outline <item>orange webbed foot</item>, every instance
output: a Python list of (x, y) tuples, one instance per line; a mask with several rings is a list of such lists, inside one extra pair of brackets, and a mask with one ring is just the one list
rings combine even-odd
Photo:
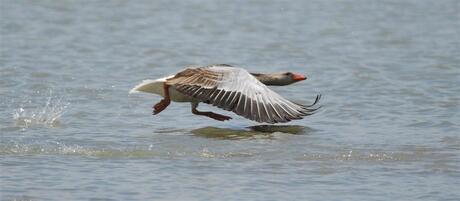
[(161, 101), (153, 106), (154, 112), (153, 110), (153, 115), (155, 115), (159, 113), (165, 109), (166, 109), (166, 108), (170, 103), (171, 102), (170, 99), (162, 99)]

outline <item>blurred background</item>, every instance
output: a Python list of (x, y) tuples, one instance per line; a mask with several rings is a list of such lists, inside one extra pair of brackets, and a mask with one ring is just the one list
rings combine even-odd
[[(460, 196), (460, 28), (460, 1), (400, 0), (367, 1), (358, 0), (226, 1), (195, 0), (185, 1), (110, 0), (106, 1), (0, 0), (0, 200), (457, 200)], [(231, 115), (234, 120), (221, 122), (191, 114), (189, 104), (174, 103), (156, 117), (151, 115), (151, 106), (161, 98), (151, 94), (127, 94), (130, 89), (144, 79), (153, 79), (173, 74), (188, 65), (207, 65), (214, 63), (224, 63), (242, 67), (252, 72), (270, 72), (291, 71), (306, 74), (309, 79), (289, 86), (272, 88), (293, 101), (310, 104), (318, 93), (323, 94), (320, 113), (280, 126), (264, 126), (202, 103), (200, 109)]]

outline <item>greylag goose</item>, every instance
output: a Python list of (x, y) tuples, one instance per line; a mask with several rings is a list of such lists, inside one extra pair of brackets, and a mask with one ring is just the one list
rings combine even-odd
[(316, 99), (312, 105), (303, 105), (292, 102), (284, 98), (275, 92), (269, 89), (266, 85), (276, 85), (280, 86), (290, 84), (307, 79), (302, 75), (290, 72), (269, 74), (250, 73), (244, 69), (224, 64), (217, 64), (203, 67), (191, 68), (187, 68), (177, 74), (154, 80), (145, 80), (141, 83), (133, 88), (129, 93), (140, 92), (144, 92), (157, 94), (165, 97), (161, 101), (153, 106), (153, 114), (155, 115), (161, 112), (169, 105), (171, 101), (178, 102), (191, 102), (192, 112), (193, 114), (206, 116), (221, 121), (229, 120), (231, 117), (211, 112), (206, 112), (198, 111), (197, 107), (200, 102), (210, 104), (257, 122), (276, 123), (286, 122), (313, 114), (320, 107), (315, 107), (321, 96), (317, 95)]

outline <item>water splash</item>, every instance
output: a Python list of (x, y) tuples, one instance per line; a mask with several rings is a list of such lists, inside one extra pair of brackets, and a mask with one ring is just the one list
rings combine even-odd
[(64, 113), (66, 109), (70, 103), (63, 100), (63, 97), (58, 97), (52, 96), (51, 91), (44, 106), (34, 107), (27, 106), (22, 106), (17, 109), (13, 112), (13, 118), (15, 121), (15, 125), (22, 128), (26, 128), (34, 126), (58, 127), (60, 124), (59, 119)]

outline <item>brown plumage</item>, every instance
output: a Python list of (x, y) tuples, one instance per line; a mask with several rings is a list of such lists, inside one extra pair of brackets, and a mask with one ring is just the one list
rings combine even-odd
[[(285, 122), (313, 114), (319, 107), (312, 107), (321, 99), (319, 94), (313, 104), (309, 105), (301, 105), (287, 100), (271, 90), (244, 69), (227, 66), (217, 65), (212, 65), (207, 67), (195, 68), (188, 68), (178, 73), (173, 77), (166, 80), (165, 85), (172, 87), (179, 92), (205, 103), (211, 104), (225, 110), (231, 111), (241, 116), (258, 122), (275, 123)], [(221, 120), (224, 116), (221, 114), (217, 120)], [(192, 105), (195, 111), (198, 104)], [(230, 119), (229, 117), (223, 120)]]

